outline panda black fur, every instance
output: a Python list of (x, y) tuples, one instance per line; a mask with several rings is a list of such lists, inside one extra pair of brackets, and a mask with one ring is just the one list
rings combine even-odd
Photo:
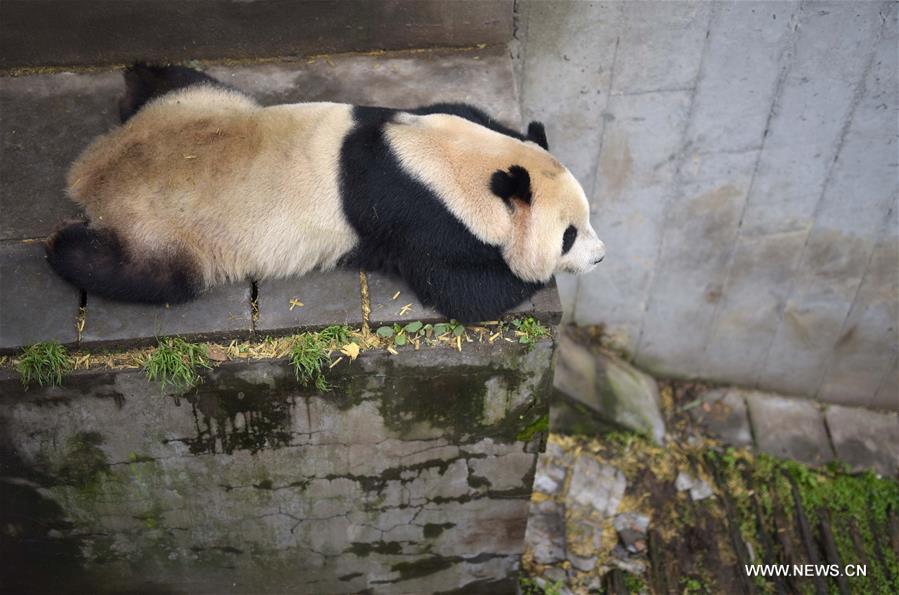
[(172, 304), (192, 299), (210, 286), (231, 279), (280, 277), (341, 264), (404, 277), (422, 302), (449, 316), (466, 322), (493, 319), (539, 290), (557, 269), (583, 273), (601, 260), (605, 249), (593, 232), (583, 191), (568, 171), (549, 154), (542, 125), (532, 122), (525, 136), (502, 125), (477, 108), (461, 104), (440, 104), (409, 110), (316, 103), (260, 108), (254, 101), (206, 75), (188, 68), (135, 66), (125, 71), (126, 93), (119, 106), (123, 127), (95, 141), (74, 164), (69, 177), (69, 194), (85, 207), (91, 221), (72, 223), (60, 229), (47, 243), (48, 261), (60, 275), (86, 291), (116, 300)]

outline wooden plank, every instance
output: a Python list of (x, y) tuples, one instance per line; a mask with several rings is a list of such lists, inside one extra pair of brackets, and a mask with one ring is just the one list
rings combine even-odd
[[(832, 529), (832, 519), (830, 511), (828, 507), (823, 507), (817, 510), (819, 522), (819, 530), (821, 535), (827, 561), (831, 564), (836, 564), (841, 568), (843, 567), (836, 544)], [(850, 590), (846, 577), (841, 573), (835, 578), (841, 595), (850, 595)]]
[[(760, 504), (757, 497), (753, 494), (752, 499), (757, 525), (757, 537), (762, 547), (761, 558), (764, 564), (770, 564), (783, 563), (783, 560), (777, 560), (776, 556), (777, 552), (774, 541), (766, 529)], [(784, 583), (780, 576), (776, 575), (771, 578), (777, 595), (786, 595)], [(749, 483), (750, 489), (755, 493), (755, 488), (753, 483)]]
[(653, 592), (657, 594), (662, 595), (670, 592), (669, 587), (668, 574), (672, 566), (668, 562), (666, 552), (667, 547), (657, 529), (650, 529), (648, 535), (648, 552), (650, 560), (650, 580)]
[[(821, 559), (816, 542), (815, 542), (811, 525), (801, 503), (798, 487), (793, 477), (788, 475), (792, 493), (795, 515), (798, 531), (804, 547), (807, 556), (811, 564), (821, 564)], [(815, 575), (814, 580), (815, 590), (818, 595), (828, 595), (828, 590), (825, 582), (822, 577)]]

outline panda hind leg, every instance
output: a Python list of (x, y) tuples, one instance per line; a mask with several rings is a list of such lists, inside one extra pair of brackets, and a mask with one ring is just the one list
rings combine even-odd
[(124, 123), (139, 111), (150, 100), (176, 90), (199, 84), (204, 84), (230, 88), (207, 74), (188, 67), (173, 65), (163, 65), (159, 66), (142, 63), (135, 63), (124, 70), (125, 94), (119, 99), (119, 109), (120, 121)]
[(87, 222), (80, 221), (66, 224), (54, 233), (46, 242), (46, 256), (51, 267), (64, 279), (88, 293), (116, 301), (177, 304), (194, 299), (202, 290), (203, 284), (196, 265), (192, 258), (186, 255), (174, 257), (144, 257), (130, 253), (112, 230), (92, 228)]

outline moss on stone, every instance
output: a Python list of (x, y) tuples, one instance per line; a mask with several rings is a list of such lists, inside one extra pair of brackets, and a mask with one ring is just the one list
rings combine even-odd
[(61, 483), (83, 490), (93, 489), (103, 478), (109, 474), (109, 465), (106, 455), (99, 447), (105, 441), (99, 432), (92, 431), (90, 432), (78, 432), (68, 439), (62, 461), (59, 463), (56, 474)]
[(402, 544), (398, 542), (393, 542), (378, 541), (374, 542), (353, 542), (350, 547), (344, 551), (351, 553), (359, 557), (367, 557), (372, 553), (392, 555), (397, 555), (402, 553)]
[(525, 442), (529, 442), (537, 433), (545, 433), (549, 431), (549, 415), (547, 413), (542, 415), (526, 426), (516, 435), (516, 439)]
[(449, 522), (437, 524), (431, 523), (425, 524), (423, 528), (423, 534), (426, 539), (434, 539), (440, 536), (446, 529), (450, 529), (456, 526), (455, 523)]
[(454, 559), (440, 556), (432, 556), (417, 559), (413, 561), (397, 563), (391, 566), (391, 570), (400, 573), (400, 581), (427, 576), (435, 573), (450, 567), (458, 561)]

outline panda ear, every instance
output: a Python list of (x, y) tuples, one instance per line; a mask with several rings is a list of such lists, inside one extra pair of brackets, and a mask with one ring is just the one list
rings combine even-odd
[(518, 165), (511, 165), (508, 171), (497, 170), (491, 177), (491, 191), (502, 199), (509, 205), (513, 197), (530, 205), (532, 196), (530, 176), (526, 169)]
[(527, 139), (534, 142), (546, 150), (549, 150), (547, 139), (544, 126), (540, 121), (533, 121), (528, 125), (527, 132)]

